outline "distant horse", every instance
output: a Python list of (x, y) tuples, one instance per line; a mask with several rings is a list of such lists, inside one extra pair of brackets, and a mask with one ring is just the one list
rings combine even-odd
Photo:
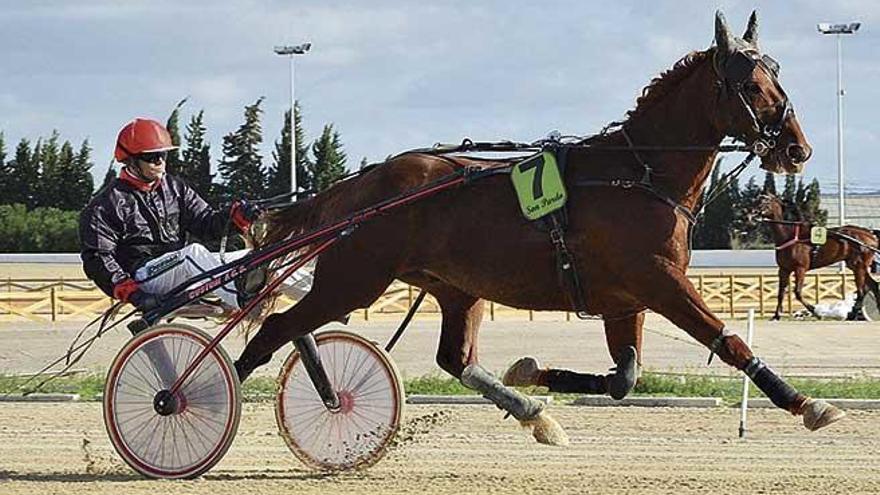
[[(800, 394), (765, 365), (707, 306), (686, 276), (692, 213), (725, 135), (739, 138), (761, 154), (761, 167), (775, 173), (798, 173), (812, 152), (777, 77), (778, 65), (757, 48), (757, 20), (754, 12), (742, 39), (733, 36), (719, 11), (715, 21), (715, 47), (688, 54), (648, 85), (623, 125), (563, 149), (567, 159), (563, 177), (568, 190), (568, 225), (563, 240), (574, 259), (588, 313), (603, 315), (610, 356), (625, 373), (608, 377), (549, 369), (535, 377), (536, 383), (560, 390), (607, 393), (609, 380), (624, 394), (633, 386), (633, 350), (640, 354), (645, 309), (664, 315), (728, 364), (744, 371), (777, 406), (804, 418), (805, 425), (812, 430), (838, 420), (844, 413), (823, 401)], [(268, 316), (235, 365), (242, 380), (283, 345), (378, 299), (395, 279), (426, 289), (438, 302), (442, 312), (441, 334), (436, 360), (440, 367), (533, 429), (538, 441), (564, 444), (564, 434), (537, 402), (508, 387), (478, 364), (478, 331), (487, 299), (520, 309), (577, 311), (558, 271), (556, 249), (547, 234), (522, 217), (510, 177), (499, 173), (429, 197), (366, 222), (317, 258), (312, 290), (287, 311)], [(389, 198), (470, 167), (504, 166), (508, 163), (412, 152), (398, 155), (311, 198), (270, 215), (264, 244), (338, 220)], [(539, 350), (542, 336), (536, 335), (529, 348)]]
[(849, 239), (854, 239), (873, 249), (880, 247), (877, 235), (871, 230), (851, 225), (827, 229), (827, 241), (818, 247), (811, 244), (810, 235), (812, 224), (802, 221), (785, 221), (783, 201), (774, 195), (766, 194), (761, 197), (760, 207), (774, 240), (776, 252), (776, 261), (779, 268), (779, 285), (777, 306), (772, 320), (779, 320), (785, 294), (788, 288), (791, 273), (795, 274), (794, 295), (815, 317), (820, 318), (814, 307), (803, 300), (802, 291), (805, 275), (808, 270), (824, 267), (844, 260), (848, 268), (854, 273), (857, 292), (857, 299), (847, 319), (857, 319), (864, 297), (869, 287), (879, 301), (878, 283), (870, 277), (869, 270), (873, 263), (875, 252)]

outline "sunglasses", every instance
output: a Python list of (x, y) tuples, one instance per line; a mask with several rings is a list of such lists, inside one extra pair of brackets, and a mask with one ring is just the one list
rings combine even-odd
[(162, 161), (167, 161), (167, 152), (158, 152), (144, 153), (136, 156), (138, 160), (154, 164), (158, 164)]

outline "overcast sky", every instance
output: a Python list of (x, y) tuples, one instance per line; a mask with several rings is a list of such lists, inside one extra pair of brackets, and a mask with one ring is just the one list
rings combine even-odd
[(373, 162), (401, 150), (471, 137), (476, 140), (535, 140), (555, 128), (566, 134), (592, 134), (630, 109), (643, 86), (687, 52), (708, 47), (713, 39), (714, 10), (721, 7), (735, 32), (741, 35), (752, 8), (759, 12), (761, 47), (782, 63), (781, 81), (815, 150), (804, 177), (818, 177), (827, 193), (836, 189), (836, 40), (817, 34), (816, 22), (861, 21), (862, 30), (844, 40), (844, 57), (847, 187), (880, 189), (878, 106), (880, 99), (880, 37), (880, 2), (864, 0), (736, 1), (659, 0), (645, 1), (328, 1), (142, 0), (20, 1), (0, 0), (0, 129), (5, 133), (8, 153), (22, 137), (33, 140), (57, 129), (77, 146), (86, 137), (94, 147), (95, 175), (102, 178), (111, 157), (116, 132), (133, 117), (144, 116), (164, 121), (178, 99), (189, 97), (183, 118), (204, 108), (215, 161), (220, 157), (221, 138), (241, 124), (243, 107), (264, 95), (264, 157), (268, 162), (289, 101), (288, 61), (272, 53), (274, 44), (312, 42), (312, 52), (296, 59), (296, 96), (302, 107), (307, 140), (314, 139), (325, 123), (333, 123), (340, 133), (352, 168), (364, 157)]

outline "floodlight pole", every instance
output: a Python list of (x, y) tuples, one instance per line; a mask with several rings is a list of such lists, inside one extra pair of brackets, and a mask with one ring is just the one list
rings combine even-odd
[(845, 94), (843, 86), (842, 71), (842, 35), (847, 34), (854, 34), (860, 28), (860, 23), (855, 22), (846, 24), (839, 24), (821, 23), (816, 26), (820, 33), (826, 35), (835, 35), (837, 43), (837, 135), (838, 183), (838, 218), (840, 227), (845, 224), (845, 194), (844, 155), (843, 124), (843, 101)]
[(294, 55), (303, 55), (309, 51), (312, 43), (304, 43), (300, 45), (292, 46), (287, 45), (274, 47), (274, 52), (279, 55), (288, 56), (289, 60), (290, 88), (290, 118), (289, 118), (291, 133), (290, 153), (291, 159), (290, 167), (291, 173), (291, 181), (290, 185), (291, 201), (295, 201), (297, 189), (296, 164), (296, 138), (295, 115), (295, 72)]

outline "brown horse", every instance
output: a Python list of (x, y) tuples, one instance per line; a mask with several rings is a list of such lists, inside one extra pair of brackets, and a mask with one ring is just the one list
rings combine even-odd
[[(732, 366), (745, 372), (778, 406), (804, 418), (805, 425), (812, 430), (839, 419), (843, 413), (824, 402), (803, 396), (784, 382), (711, 312), (685, 274), (689, 260), (690, 210), (694, 208), (723, 138), (735, 136), (761, 152), (761, 167), (776, 173), (798, 173), (812, 152), (777, 78), (778, 65), (757, 48), (757, 20), (754, 12), (742, 39), (733, 36), (720, 12), (716, 14), (714, 47), (686, 55), (670, 70), (652, 81), (618, 131), (602, 133), (567, 149), (568, 226), (563, 240), (574, 257), (588, 313), (603, 315), (610, 356), (626, 373), (607, 377), (548, 369), (535, 380), (551, 389), (606, 393), (610, 381), (625, 393), (633, 384), (631, 356), (641, 353), (643, 313), (647, 308), (663, 315)], [(575, 310), (558, 274), (554, 245), (547, 234), (522, 217), (509, 176), (493, 175), (438, 194), (365, 223), (318, 258), (311, 292), (284, 313), (269, 315), (235, 364), (242, 380), (283, 345), (378, 299), (395, 278), (428, 290), (438, 301), (443, 314), (437, 360), (440, 367), (525, 423), (535, 425), (533, 433), (540, 442), (564, 443), (563, 438), (546, 438), (541, 427), (554, 427), (539, 403), (520, 395), (478, 365), (478, 333), (486, 298), (512, 307), (536, 310)], [(270, 216), (266, 244), (332, 221), (458, 171), (463, 166), (492, 166), (485, 161), (412, 152), (399, 155), (314, 197)]]
[(802, 292), (805, 275), (808, 270), (824, 267), (844, 260), (848, 268), (854, 273), (857, 291), (857, 299), (847, 319), (855, 319), (859, 313), (866, 290), (870, 288), (875, 296), (880, 296), (877, 282), (871, 278), (869, 271), (874, 259), (875, 252), (849, 239), (854, 239), (874, 249), (878, 249), (878, 238), (871, 230), (856, 226), (850, 225), (828, 229), (826, 242), (820, 246), (811, 245), (810, 234), (812, 226), (809, 222), (784, 220), (784, 208), (782, 200), (774, 195), (765, 194), (760, 201), (761, 212), (768, 220), (767, 224), (772, 233), (776, 249), (776, 261), (779, 268), (779, 286), (777, 307), (772, 320), (779, 320), (784, 296), (788, 288), (791, 273), (795, 274), (794, 295), (816, 318), (820, 318), (814, 307), (803, 300)]

